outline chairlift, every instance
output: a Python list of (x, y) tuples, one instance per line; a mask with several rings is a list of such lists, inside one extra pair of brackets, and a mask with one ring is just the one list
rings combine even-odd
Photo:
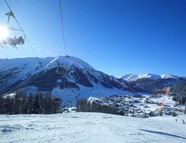
[[(6, 36), (5, 34), (4, 37), (3, 36), (1, 40), (0, 38), (0, 43), (1, 47), (8, 45), (6, 44), (12, 45), (16, 47), (16, 45), (23, 45), (25, 42), (25, 35), (22, 29), (17, 29), (9, 26), (10, 19), (11, 17), (15, 19), (16, 19), (12, 11), (9, 11), (11, 12), (5, 14), (7, 17), (8, 15), (7, 26), (2, 29), (6, 32)], [(12, 32), (12, 31), (22, 33), (22, 35), (18, 37), (17, 38), (14, 34), (14, 36), (10, 36), (9, 32), (13, 33)]]
[[(57, 65), (57, 71), (56, 69), (57, 74), (60, 74), (67, 75), (71, 73), (71, 68), (69, 64), (67, 63), (69, 62), (62, 63), (58, 62)], [(65, 58), (68, 59), (71, 57), (67, 55), (66, 54)]]

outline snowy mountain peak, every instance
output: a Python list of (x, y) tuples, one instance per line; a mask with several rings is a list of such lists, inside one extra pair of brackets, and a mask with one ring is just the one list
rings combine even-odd
[[(81, 69), (91, 70), (95, 70), (94, 68), (87, 63), (81, 59), (76, 57), (72, 57), (68, 56), (69, 57), (60, 56), (58, 56), (54, 58), (47, 58), (51, 60), (46, 62), (48, 62), (49, 63), (44, 62), (44, 64), (45, 68), (49, 68), (50, 69), (57, 66), (57, 65), (59, 66), (66, 67), (64, 66), (73, 67), (71, 66)], [(47, 60), (45, 59), (41, 59), (45, 61)]]
[(144, 74), (140, 74), (138, 75), (132, 74), (125, 74), (119, 78), (121, 79), (129, 81), (134, 81), (140, 79), (150, 79), (154, 80), (163, 79), (174, 78), (175, 79), (180, 77), (173, 75), (169, 74), (159, 75), (148, 73)]
[[(130, 89), (127, 84), (123, 85), (118, 79), (113, 76), (110, 76), (102, 72), (96, 70), (84, 61), (78, 58), (74, 57), (66, 57), (59, 56), (55, 57), (39, 58), (42, 65), (38, 64), (38, 58), (30, 58), (8, 59), (4, 59), (0, 60), (0, 91), (4, 94), (8, 94), (14, 92), (18, 90), (26, 94), (45, 93), (47, 92), (52, 94), (52, 96), (62, 96), (63, 101), (69, 98), (69, 95), (72, 96), (73, 104), (75, 104), (77, 98), (88, 98), (89, 96), (93, 96), (98, 97), (116, 95), (114, 94), (121, 95), (133, 95), (134, 91)], [(70, 74), (63, 74), (67, 67), (69, 68)], [(58, 70), (62, 71), (61, 73), (55, 72)]]
[(119, 78), (129, 81), (130, 81), (134, 80), (138, 78), (138, 75), (132, 74), (125, 74)]
[(157, 80), (155, 79), (160, 79), (162, 77), (159, 75), (152, 74), (150, 73), (145, 73), (147, 74), (142, 74), (138, 75), (138, 77), (139, 79), (144, 78), (152, 79)]
[(174, 75), (168, 74), (163, 74), (165, 75), (161, 75), (162, 79), (173, 78), (179, 78), (179, 77)]
[(79, 68), (85, 68), (90, 70), (94, 70), (94, 68), (87, 63), (81, 59), (76, 57), (71, 57), (65, 58), (67, 57), (58, 56), (58, 59), (57, 60), (61, 63), (66, 63), (66, 64), (75, 66)]

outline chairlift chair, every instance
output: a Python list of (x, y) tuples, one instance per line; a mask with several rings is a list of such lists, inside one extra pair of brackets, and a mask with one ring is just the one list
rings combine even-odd
[(62, 100), (58, 97), (54, 97), (53, 101), (57, 103), (60, 103), (61, 101)]
[[(58, 63), (57, 64), (57, 71), (56, 69), (57, 74), (60, 74), (67, 75), (71, 73), (71, 67), (67, 64), (69, 63), (62, 63), (64, 64)], [(70, 56), (66, 55), (65, 58), (70, 58)]]
[(11, 12), (4, 14), (7, 16), (8, 16), (7, 24), (7, 28), (9, 28), (6, 30), (10, 31), (21, 32), (22, 34), (23, 35), (18, 37), (18, 38), (15, 36), (11, 37), (13, 36), (9, 36), (4, 39), (0, 42), (1, 47), (3, 47), (3, 45), (5, 45), (10, 44), (14, 46), (19, 45), (23, 45), (25, 42), (25, 35), (23, 31), (24, 30), (14, 28), (9, 26), (11, 16), (12, 17), (15, 19), (15, 17), (12, 11), (9, 11)]

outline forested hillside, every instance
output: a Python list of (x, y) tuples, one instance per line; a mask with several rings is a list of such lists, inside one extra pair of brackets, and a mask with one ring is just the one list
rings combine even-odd
[(186, 100), (186, 81), (182, 83), (171, 88), (170, 94), (171, 94), (175, 97), (173, 98), (176, 102), (177, 101), (182, 104), (185, 104)]

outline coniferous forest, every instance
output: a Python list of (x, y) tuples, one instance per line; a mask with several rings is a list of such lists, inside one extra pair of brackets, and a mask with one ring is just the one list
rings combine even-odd
[(0, 96), (0, 114), (37, 114), (51, 114), (60, 113), (61, 111), (61, 103), (62, 103), (61, 99), (56, 102), (56, 101), (52, 99), (51, 95), (48, 95), (44, 96), (40, 94), (37, 93), (34, 97), (31, 93), (29, 96), (17, 94), (12, 98), (8, 96), (7, 98)]
[(97, 112), (104, 113), (113, 114), (120, 115), (120, 112), (118, 112), (118, 109), (114, 107), (106, 105), (104, 105), (97, 103), (94, 101), (90, 102), (92, 103), (86, 101), (88, 100), (85, 99), (80, 99), (80, 100), (78, 99), (76, 104), (76, 108), (77, 112)]
[(182, 83), (175, 86), (171, 88), (171, 94), (174, 95), (174, 96), (173, 100), (177, 101), (181, 104), (186, 104), (186, 81)]

